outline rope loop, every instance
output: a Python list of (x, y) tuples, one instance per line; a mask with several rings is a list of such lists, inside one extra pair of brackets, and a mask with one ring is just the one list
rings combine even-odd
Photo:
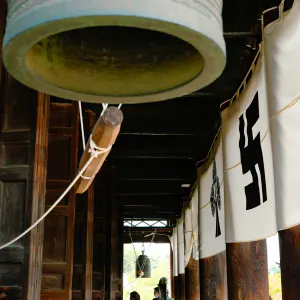
[(89, 144), (90, 144), (90, 148), (88, 152), (90, 153), (90, 155), (96, 158), (98, 157), (98, 155), (108, 152), (111, 149), (112, 145), (111, 145), (106, 148), (102, 148), (97, 146), (93, 140), (92, 137), (92, 135), (90, 135), (90, 139)]

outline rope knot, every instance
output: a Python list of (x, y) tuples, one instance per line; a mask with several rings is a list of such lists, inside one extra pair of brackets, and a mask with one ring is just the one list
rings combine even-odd
[(97, 146), (93, 140), (92, 137), (92, 135), (90, 135), (90, 147), (88, 151), (91, 155), (92, 156), (96, 158), (98, 157), (98, 155), (102, 154), (109, 151), (111, 149), (112, 145), (111, 145), (106, 148), (97, 147)]

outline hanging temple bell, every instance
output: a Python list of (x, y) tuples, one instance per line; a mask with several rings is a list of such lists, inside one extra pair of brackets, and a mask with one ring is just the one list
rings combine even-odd
[(140, 254), (136, 261), (136, 278), (140, 278), (138, 277), (145, 278), (151, 278), (151, 262), (148, 256), (144, 254), (145, 250), (144, 245), (141, 256)]
[(226, 52), (222, 29), (222, 0), (46, 0), (7, 0), (8, 7), (6, 31), (3, 44), (3, 61), (9, 73), (22, 83), (36, 90), (62, 98), (92, 102), (123, 103), (137, 103), (159, 101), (181, 96), (203, 88), (215, 80), (222, 72), (226, 63)]

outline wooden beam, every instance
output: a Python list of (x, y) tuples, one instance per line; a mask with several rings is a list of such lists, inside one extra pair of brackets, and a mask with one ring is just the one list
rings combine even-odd
[[(47, 163), (48, 145), (48, 130), (50, 110), (50, 96), (40, 93), (38, 95), (37, 118), (35, 152), (34, 159), (33, 182), (32, 210), (31, 221), (32, 225), (44, 212), (45, 208), (46, 186)], [(30, 232), (29, 270), (28, 275), (29, 281), (27, 293), (27, 299), (37, 299), (40, 297), (41, 289), (42, 269), (43, 251), (44, 229), (44, 223), (42, 222)]]
[(245, 243), (233, 243), (227, 244), (227, 267), (228, 289), (228, 299), (233, 300), (256, 299), (265, 300), (269, 300), (268, 272), (267, 249), (266, 240), (260, 240), (262, 241), (257, 241)]
[(130, 195), (132, 196), (124, 195), (120, 195), (116, 198), (124, 205), (127, 206), (146, 205), (150, 204), (154, 206), (166, 206), (181, 205), (182, 207), (183, 200), (181, 195), (172, 194), (170, 195), (147, 195), (143, 196), (139, 195)]
[(170, 159), (127, 159), (123, 160), (118, 160), (113, 163), (118, 169), (118, 178), (121, 180), (130, 180), (134, 179), (141, 180), (154, 180), (152, 179), (161, 180), (169, 179), (172, 180), (186, 180), (190, 179), (194, 181), (196, 177), (197, 173), (196, 165), (196, 161), (185, 159), (178, 160)]
[[(107, 108), (102, 116), (101, 115), (95, 125), (91, 135), (93, 140), (97, 147), (106, 149), (114, 144), (119, 133), (122, 121), (123, 121), (123, 115), (122, 111), (115, 107), (112, 106)], [(110, 151), (107, 151), (94, 159), (83, 174), (84, 177), (89, 177), (92, 179), (86, 179), (82, 178), (78, 181), (77, 188), (76, 192), (80, 194), (86, 191), (94, 179), (94, 177), (99, 171)], [(90, 158), (89, 147), (87, 147), (84, 152), (79, 165), (79, 170), (81, 170)], [(90, 146), (90, 138), (88, 144)]]
[[(120, 181), (118, 184), (118, 190), (117, 195), (125, 195), (154, 194), (152, 195), (159, 194), (176, 194), (180, 195), (185, 196), (189, 195), (193, 182), (183, 181), (182, 182), (178, 181), (166, 181), (155, 180), (151, 181)], [(190, 187), (182, 187), (182, 184), (190, 184)]]
[(285, 230), (279, 232), (280, 250), (281, 281), (282, 283), (282, 292), (283, 300), (298, 300), (300, 293), (300, 225), (299, 225), (292, 228)]
[(204, 131), (201, 135), (198, 135), (196, 139), (195, 136), (180, 136), (172, 135), (168, 136), (160, 135), (152, 135), (148, 136), (140, 135), (120, 135), (116, 144), (118, 147), (113, 148), (111, 154), (114, 158), (125, 157), (123, 156), (132, 157), (134, 156), (139, 157), (143, 157), (147, 156), (152, 157), (163, 157), (170, 158), (174, 157), (189, 158), (189, 157), (193, 158), (206, 155), (209, 150), (202, 146), (210, 144), (215, 132)]
[[(226, 251), (211, 257), (200, 260), (200, 270), (201, 276), (200, 274), (201, 294), (201, 299), (214, 299), (219, 300), (228, 299), (227, 292), (227, 280), (226, 259)], [(244, 299), (249, 299), (247, 298), (241, 298)]]

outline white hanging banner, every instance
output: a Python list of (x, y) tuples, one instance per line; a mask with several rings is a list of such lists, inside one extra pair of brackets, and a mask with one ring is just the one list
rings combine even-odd
[(245, 242), (263, 239), (277, 233), (275, 205), (274, 178), (271, 140), (269, 130), (269, 118), (267, 100), (267, 94), (264, 62), (262, 57), (260, 57), (253, 74), (243, 93), (239, 97), (239, 99), (226, 110), (222, 113), (223, 134), (224, 178), (226, 229), (226, 242)]
[(185, 264), (184, 241), (184, 232), (183, 219), (184, 218), (180, 219), (178, 224), (177, 227), (178, 245), (178, 274), (184, 274), (185, 272)]
[(292, 9), (283, 15), (281, 20), (278, 20), (268, 25), (264, 31), (264, 51), (266, 59), (270, 113), (275, 116), (271, 120), (271, 125), (274, 165), (277, 219), (278, 230), (282, 230), (291, 227), (300, 223), (300, 178), (299, 174), (300, 166), (300, 144), (299, 140), (300, 128), (300, 103), (298, 103), (300, 96), (300, 86), (299, 82), (300, 72), (300, 1), (295, 1)]
[(192, 218), (192, 232), (193, 246), (192, 255), (193, 259), (198, 260), (199, 260), (199, 217), (198, 212), (199, 202), (198, 187), (197, 185), (193, 194), (191, 202)]
[(207, 258), (222, 252), (226, 250), (225, 237), (224, 199), (223, 170), (223, 161), (222, 146), (220, 142), (215, 158), (210, 166), (206, 171), (207, 172), (201, 174), (199, 183), (200, 189), (200, 205), (199, 209), (200, 217), (200, 258)]
[(173, 230), (173, 234), (171, 238), (172, 239), (173, 251), (173, 275), (174, 277), (178, 276), (178, 243), (177, 232), (177, 228), (176, 226)]
[(184, 259), (185, 267), (187, 266), (190, 260), (192, 252), (193, 246), (193, 240), (192, 231), (193, 227), (192, 222), (192, 211), (191, 207), (190, 207), (186, 209), (184, 215), (184, 226), (185, 246), (185, 257)]

